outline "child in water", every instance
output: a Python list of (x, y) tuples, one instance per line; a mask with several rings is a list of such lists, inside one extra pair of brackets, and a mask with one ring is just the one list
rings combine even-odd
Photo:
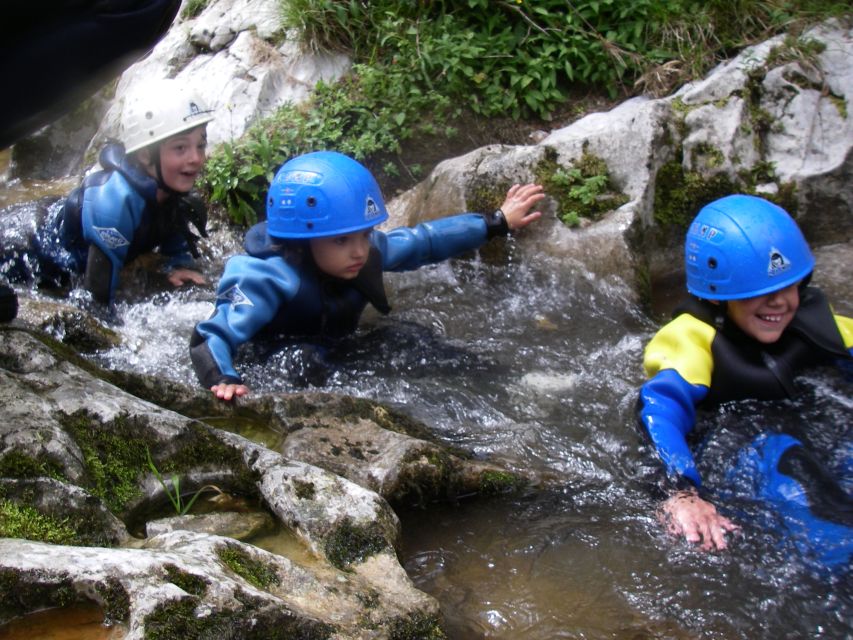
[[(685, 246), (687, 288), (692, 297), (674, 313), (674, 319), (657, 332), (645, 349), (644, 365), (648, 380), (640, 391), (639, 418), (665, 469), (669, 496), (661, 508), (668, 530), (707, 550), (727, 548), (726, 535), (739, 529), (737, 524), (717, 511), (704, 488), (687, 437), (695, 427), (697, 407), (706, 408), (723, 402), (752, 398), (763, 400), (788, 398), (796, 394), (795, 377), (808, 367), (853, 358), (853, 320), (834, 314), (822, 291), (809, 285), (815, 261), (799, 228), (785, 210), (760, 197), (733, 194), (704, 206), (688, 229)], [(758, 498), (779, 513), (790, 532), (806, 539), (827, 564), (844, 564), (853, 552), (853, 500), (800, 440), (790, 434), (763, 432), (740, 454), (740, 463), (757, 475)]]
[(30, 264), (35, 263), (34, 274), (13, 266), (8, 270), (13, 280), (35, 278), (42, 282), (66, 283), (73, 274), (82, 274), (84, 286), (98, 303), (109, 304), (114, 300), (121, 269), (141, 254), (157, 250), (167, 258), (166, 267), (168, 281), (176, 287), (189, 283), (205, 284), (205, 278), (193, 266), (198, 237), (188, 229), (191, 222), (203, 236), (206, 215), (202, 201), (190, 193), (205, 163), (207, 141), (206, 126), (213, 118), (212, 113), (200, 99), (174, 79), (143, 84), (129, 96), (122, 114), (122, 143), (108, 143), (99, 154), (100, 170), (87, 176), (59, 207), (50, 212), (32, 240)]
[(354, 332), (367, 302), (386, 315), (390, 310), (383, 286), (383, 271), (413, 270), (477, 248), (494, 236), (503, 236), (538, 219), (542, 213), (529, 211), (544, 195), (539, 185), (513, 185), (500, 209), (489, 215), (466, 213), (387, 232), (373, 229), (388, 218), (382, 195), (372, 174), (360, 163), (340, 153), (323, 151), (296, 157), (280, 167), (270, 188), (267, 203), (267, 220), (251, 228), (244, 243), (248, 254), (229, 258), (218, 287), (214, 315), (196, 326), (190, 344), (191, 358), (200, 383), (225, 402), (250, 393), (232, 364), (237, 347), (256, 337), (339, 337)]

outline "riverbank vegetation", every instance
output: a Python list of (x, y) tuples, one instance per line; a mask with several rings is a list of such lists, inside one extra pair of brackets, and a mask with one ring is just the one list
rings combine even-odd
[(851, 15), (847, 3), (830, 0), (639, 0), (629, 3), (610, 0), (482, 0), (419, 2), (384, 0), (363, 3), (346, 0), (288, 0), (282, 3), (283, 27), (296, 29), (308, 49), (344, 51), (355, 61), (351, 74), (336, 84), (320, 84), (309, 102), (298, 107), (287, 106), (250, 129), (240, 140), (222, 145), (210, 158), (204, 180), (210, 200), (223, 206), (236, 223), (252, 224), (263, 210), (263, 195), (277, 167), (292, 156), (314, 149), (334, 148), (367, 163), (385, 187), (409, 187), (424, 176), (438, 151), (461, 152), (488, 142), (523, 142), (519, 134), (537, 128), (562, 126), (582, 113), (575, 105), (578, 94), (616, 100), (640, 93), (663, 96), (749, 45), (785, 31), (795, 35), (820, 20)]

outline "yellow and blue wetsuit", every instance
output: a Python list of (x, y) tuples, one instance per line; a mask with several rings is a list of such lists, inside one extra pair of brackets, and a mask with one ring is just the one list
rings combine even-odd
[(675, 318), (661, 329), (645, 348), (644, 367), (649, 380), (640, 389), (639, 418), (663, 463), (669, 478), (678, 486), (690, 485), (701, 487), (701, 480), (686, 437), (694, 429), (696, 408), (739, 399), (775, 399), (793, 396), (796, 391), (795, 376), (806, 367), (829, 363), (836, 359), (853, 359), (853, 319), (834, 314), (820, 289), (809, 287), (802, 290), (800, 307), (782, 337), (774, 344), (762, 344), (748, 336), (726, 317), (724, 306), (694, 299), (676, 311)]
[[(745, 398), (768, 399), (791, 397), (796, 391), (795, 376), (805, 367), (841, 360), (853, 361), (853, 319), (834, 314), (822, 293), (813, 287), (801, 290), (801, 304), (790, 325), (775, 344), (762, 344), (746, 335), (725, 316), (725, 307), (694, 299), (677, 311), (675, 319), (660, 330), (646, 348), (644, 364), (649, 379), (642, 387), (638, 406), (640, 422), (662, 460), (670, 486), (702, 488), (702, 481), (686, 438), (695, 425), (696, 407)], [(821, 567), (834, 569), (848, 564), (853, 553), (853, 498), (800, 441), (787, 433), (762, 433), (738, 453), (737, 459), (726, 473), (726, 486), (716, 489), (722, 498), (734, 496), (746, 486), (749, 498), (766, 503), (780, 516), (793, 542), (805, 556), (816, 559)]]

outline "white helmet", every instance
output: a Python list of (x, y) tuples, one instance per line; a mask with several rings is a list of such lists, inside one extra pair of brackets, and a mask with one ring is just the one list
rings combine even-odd
[(135, 88), (126, 99), (122, 115), (122, 131), (121, 138), (124, 144), (126, 153), (130, 153), (179, 133), (209, 122), (214, 119), (213, 113), (196, 94), (174, 79), (147, 82)]

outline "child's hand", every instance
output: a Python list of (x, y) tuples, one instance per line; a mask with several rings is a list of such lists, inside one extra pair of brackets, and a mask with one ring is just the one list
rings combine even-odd
[(700, 543), (703, 550), (722, 550), (728, 546), (724, 534), (741, 529), (725, 517), (717, 513), (716, 509), (713, 504), (702, 499), (694, 491), (680, 491), (665, 501), (662, 507), (663, 520), (669, 532), (677, 536), (683, 535), (689, 542)]
[(197, 271), (185, 268), (179, 268), (172, 271), (168, 274), (168, 281), (175, 287), (179, 287), (185, 284), (190, 283), (200, 285), (206, 285), (207, 281), (203, 275)]
[(224, 383), (220, 383), (211, 387), (210, 389), (216, 397), (225, 401), (230, 401), (238, 397), (246, 396), (250, 391), (248, 387), (242, 384)]
[(505, 200), (500, 208), (504, 215), (508, 226), (511, 231), (519, 229), (541, 217), (541, 212), (537, 211), (528, 213), (529, 209), (542, 199), (544, 195), (542, 186), (534, 184), (519, 185), (515, 184), (509, 189)]

